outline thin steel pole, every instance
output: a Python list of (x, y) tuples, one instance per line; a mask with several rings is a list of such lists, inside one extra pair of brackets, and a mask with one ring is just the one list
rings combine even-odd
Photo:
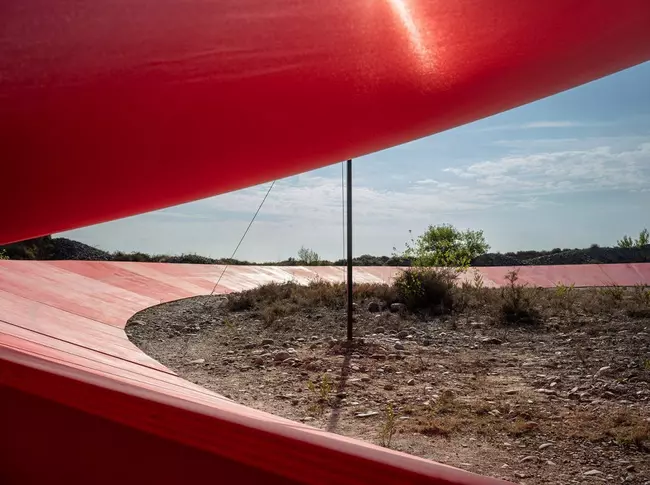
[(350, 341), (353, 339), (353, 283), (352, 258), (353, 256), (352, 247), (352, 159), (347, 160), (347, 340)]

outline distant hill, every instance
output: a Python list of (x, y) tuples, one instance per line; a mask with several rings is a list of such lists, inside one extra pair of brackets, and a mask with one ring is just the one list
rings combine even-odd
[[(226, 258), (216, 259), (193, 254), (171, 255), (154, 255), (138, 252), (108, 252), (80, 242), (60, 237), (46, 236), (0, 247), (9, 259), (24, 260), (77, 260), (100, 261), (121, 261), (210, 264), (251, 265), (259, 264), (285, 266), (296, 266), (304, 264), (293, 258), (277, 262), (254, 263)], [(650, 245), (637, 248), (610, 248), (594, 245), (585, 249), (554, 249), (550, 251), (524, 251), (505, 253), (490, 253), (477, 257), (471, 262), (472, 266), (572, 265), (577, 264), (601, 264), (650, 262)], [(363, 255), (352, 259), (355, 266), (411, 266), (408, 259), (397, 257)], [(346, 261), (341, 259), (336, 261), (319, 261), (317, 265), (345, 265)]]

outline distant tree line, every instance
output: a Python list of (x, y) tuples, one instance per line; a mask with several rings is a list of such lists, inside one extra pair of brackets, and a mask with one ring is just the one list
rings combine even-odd
[[(528, 265), (643, 262), (650, 261), (650, 233), (644, 228), (636, 239), (624, 235), (615, 248), (602, 248), (595, 243), (585, 249), (555, 248), (549, 251), (529, 250), (501, 253), (487, 253), (489, 247), (482, 231), (468, 230), (462, 231), (447, 223), (428, 227), (423, 234), (408, 241), (400, 253), (395, 248), (392, 256), (361, 255), (353, 258), (353, 266), (453, 266), (457, 267), (478, 266), (509, 266)], [(37, 260), (74, 260), (206, 264), (300, 266), (342, 266), (348, 264), (346, 259), (325, 260), (313, 249), (302, 246), (297, 252), (297, 257), (291, 257), (285, 260), (259, 263), (227, 258), (213, 258), (192, 254), (171, 255), (136, 252), (108, 252), (71, 239), (46, 236), (0, 247), (0, 259)]]

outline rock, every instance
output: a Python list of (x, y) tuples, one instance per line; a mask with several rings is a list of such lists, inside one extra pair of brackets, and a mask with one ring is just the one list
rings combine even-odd
[(367, 411), (369, 412), (362, 413), (358, 413), (354, 416), (357, 418), (365, 418), (377, 415), (380, 413), (373, 411)]
[(305, 338), (301, 337), (297, 339), (297, 342), (304, 342), (305, 340)]
[(371, 302), (368, 306), (368, 311), (372, 313), (376, 313), (381, 311), (381, 309), (380, 305), (376, 302)]
[(600, 471), (595, 469), (593, 469), (583, 473), (584, 476), (590, 476), (601, 475), (603, 472)]
[(253, 362), (255, 363), (254, 364), (259, 366), (264, 364), (264, 358), (260, 356), (256, 357)]
[(412, 386), (416, 385), (415, 384), (415, 380), (412, 378), (407, 381), (407, 385)]
[(405, 350), (405, 348), (403, 344), (399, 342), (397, 342), (394, 346), (395, 350)]
[(606, 373), (612, 368), (609, 366), (605, 366), (603, 367), (602, 367), (595, 373), (593, 377), (596, 378), (597, 378), (604, 374), (605, 373)]
[(503, 341), (495, 337), (486, 337), (481, 340), (481, 343), (486, 344), (499, 345), (503, 343)]
[(510, 395), (518, 394), (516, 393), (519, 392), (515, 389), (510, 389), (505, 391), (505, 394)]
[(406, 338), (409, 334), (409, 332), (404, 330), (401, 331), (397, 333), (397, 338), (402, 339)]
[(262, 341), (262, 345), (272, 345), (274, 344), (274, 340), (272, 339), (263, 339)]
[(375, 333), (380, 334), (386, 333), (385, 332), (385, 328), (383, 327), (378, 327), (375, 329)]
[(386, 355), (384, 354), (373, 354), (369, 357), (372, 359), (379, 360), (386, 360)]
[(432, 344), (432, 340), (428, 339), (424, 339), (422, 342), (422, 345), (425, 346), (430, 346)]
[(539, 450), (543, 450), (552, 446), (554, 444), (550, 443), (543, 443), (545, 444), (541, 444), (538, 448)]
[(309, 362), (306, 366), (306, 369), (310, 371), (318, 371), (321, 367), (321, 362), (319, 361), (311, 361), (313, 362)]
[(389, 383), (384, 386), (384, 390), (389, 391), (395, 390), (394, 389), (394, 385)]
[(547, 465), (552, 466), (556, 466), (558, 465), (554, 462), (550, 460), (547, 460), (546, 463)]
[(399, 312), (404, 312), (406, 309), (406, 305), (402, 303), (394, 303), (390, 305), (390, 311), (394, 313)]
[(188, 364), (201, 364), (205, 362), (205, 359), (201, 358), (200, 359), (196, 359), (188, 362)]
[(249, 350), (255, 348), (255, 344), (253, 343), (249, 343), (245, 345), (244, 344), (244, 349), (248, 349)]
[(274, 357), (273, 357), (275, 361), (280, 362), (281, 362), (287, 359), (291, 356), (289, 352), (285, 351), (280, 351), (276, 353), (275, 352)]
[(225, 353), (228, 355), (234, 355), (235, 353), (235, 351), (231, 350), (230, 350)]
[(533, 455), (529, 455), (521, 459), (520, 462), (525, 462), (536, 461), (537, 459), (537, 457)]

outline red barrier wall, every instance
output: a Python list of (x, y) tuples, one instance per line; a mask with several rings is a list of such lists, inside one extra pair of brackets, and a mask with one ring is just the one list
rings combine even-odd
[[(221, 272), (222, 266), (66, 261), (54, 262), (0, 261), (0, 477), (3, 483), (139, 483), (143, 480), (170, 484), (210, 478), (222, 483), (279, 483), (348, 484), (375, 483), (496, 484), (501, 482), (332, 434), (245, 407), (180, 378), (130, 344), (122, 328), (135, 312), (158, 303), (209, 292)], [(650, 283), (650, 264), (595, 266), (521, 267), (520, 281), (551, 286), (557, 279), (582, 285)], [(320, 267), (233, 267), (224, 274), (219, 292), (241, 290), (272, 281), (342, 280), (344, 268)], [(355, 279), (360, 282), (388, 282), (398, 268), (355, 268)], [(478, 268), (488, 286), (499, 285), (510, 268)]]

